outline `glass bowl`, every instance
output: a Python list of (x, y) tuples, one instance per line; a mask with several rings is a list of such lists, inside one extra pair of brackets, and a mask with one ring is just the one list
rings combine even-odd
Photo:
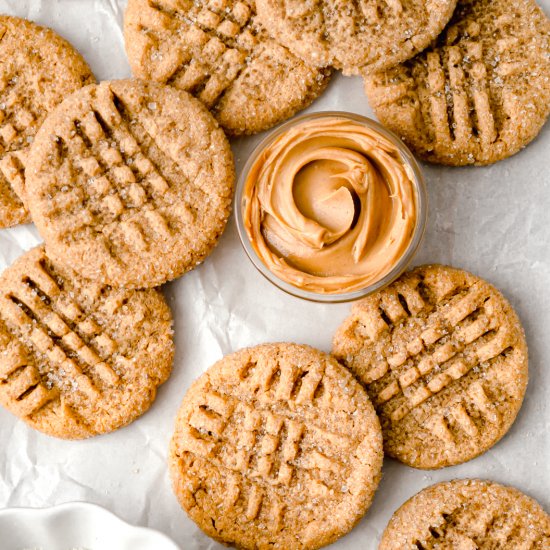
[[(398, 137), (379, 123), (366, 117), (352, 113), (337, 111), (323, 111), (296, 117), (272, 130), (253, 150), (240, 174), (236, 190), (235, 217), (241, 243), (248, 257), (260, 273), (278, 288), (289, 294), (306, 300), (327, 303), (336, 303), (356, 300), (387, 286), (402, 274), (407, 268), (414, 256), (423, 238), (427, 219), (428, 205), (428, 198), (423, 175), (417, 162), (412, 153)], [(314, 119), (334, 117), (358, 122), (379, 133), (395, 145), (401, 157), (403, 164), (409, 167), (416, 195), (417, 217), (411, 240), (407, 248), (395, 265), (383, 277), (363, 288), (341, 293), (329, 293), (315, 292), (297, 287), (281, 279), (270, 270), (258, 255), (251, 243), (245, 227), (243, 214), (246, 204), (246, 200), (243, 196), (245, 185), (248, 175), (258, 158), (271, 143), (285, 132), (298, 125)]]

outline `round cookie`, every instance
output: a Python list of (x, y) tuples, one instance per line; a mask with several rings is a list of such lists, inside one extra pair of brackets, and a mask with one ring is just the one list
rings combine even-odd
[(379, 421), (365, 391), (349, 372), (328, 355), (307, 346), (281, 343), (263, 345), (239, 351), (223, 358), (196, 380), (187, 392), (178, 415), (169, 458), (173, 488), (183, 508), (205, 533), (219, 541), (244, 549), (272, 548), (314, 549), (330, 543), (350, 531), (369, 507), (380, 478), (383, 455)]
[(124, 29), (127, 54), (134, 74), (138, 77), (169, 84), (191, 93), (205, 103), (228, 133), (235, 135), (256, 133), (267, 129), (288, 118), (307, 106), (322, 93), (330, 79), (331, 70), (308, 66), (283, 46), (277, 44), (257, 22), (253, 0), (186, 0), (179, 2), (167, 1), (129, 0), (125, 14)]
[(534, 0), (471, 0), (459, 1), (451, 22), (432, 46), (408, 62), (366, 77), (365, 88), (370, 103), (380, 121), (396, 133), (424, 160), (448, 165), (489, 164), (513, 155), (535, 138), (550, 114), (550, 22)]
[(400, 0), (381, 2), (374, 0), (326, 0), (320, 1), (286, 0), (256, 0), (258, 18), (275, 38), (311, 65), (321, 67), (332, 65), (348, 75), (366, 73), (387, 68), (410, 58), (427, 47), (434, 38), (439, 34), (451, 17), (457, 0), (412, 0), (405, 3)]
[(494, 287), (476, 276), (458, 269), (437, 265), (417, 267), (402, 276), (391, 285), (354, 304), (351, 314), (338, 329), (333, 342), (333, 354), (350, 369), (365, 386), (380, 418), (386, 453), (412, 467), (431, 469), (462, 463), (483, 453), (503, 437), (512, 424), (521, 406), (528, 379), (527, 347), (522, 327), (512, 307)]
[(32, 427), (49, 435), (69, 439), (79, 439), (112, 431), (133, 421), (147, 410), (155, 399), (157, 387), (167, 379), (171, 371), (173, 352), (171, 313), (161, 294), (155, 290), (136, 290), (114, 289), (101, 283), (86, 281), (72, 271), (54, 265), (40, 246), (26, 253), (0, 275), (0, 403)]
[(550, 518), (536, 501), (513, 488), (500, 485), (489, 481), (462, 479), (433, 485), (423, 490), (402, 505), (393, 515), (381, 539), (379, 550), (396, 550), (411, 549), (420, 550), (443, 549), (542, 550), (550, 548)]
[(0, 112), (0, 228), (31, 222), (25, 203), (25, 174), (24, 169), (29, 146), (46, 115), (65, 97), (79, 88), (95, 81), (88, 65), (69, 43), (50, 29), (39, 26), (29, 21), (12, 16), (0, 15)]
[(234, 183), (233, 159), (227, 139), (212, 116), (200, 102), (185, 92), (157, 84), (130, 80), (120, 80), (85, 87), (65, 100), (45, 121), (32, 146), (27, 167), (28, 202), (34, 221), (46, 243), (48, 255), (56, 262), (71, 267), (84, 277), (119, 287), (134, 288), (153, 287), (181, 275), (201, 262), (213, 248), (224, 229), (230, 212)]

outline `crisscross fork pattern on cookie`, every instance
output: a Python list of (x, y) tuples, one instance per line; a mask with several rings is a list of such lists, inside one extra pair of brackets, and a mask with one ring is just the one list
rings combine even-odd
[(168, 159), (172, 174), (177, 173), (178, 178), (187, 181), (183, 174), (154, 141), (154, 124), (145, 118), (139, 121), (128, 116), (123, 109), (122, 103), (111, 93), (103, 93), (86, 115), (76, 120), (72, 134), (66, 139), (59, 137), (60, 162), (65, 162), (63, 149), (67, 148), (69, 166), (80, 174), (79, 185), (72, 188), (64, 187), (52, 189), (53, 194), (48, 217), (66, 216), (69, 223), (65, 224), (65, 239), (75, 239), (90, 228), (103, 233), (105, 248), (114, 259), (118, 259), (117, 250), (128, 247), (137, 252), (148, 250), (153, 242), (162, 247), (175, 237), (174, 227), (192, 225), (195, 220), (194, 208), (190, 201), (203, 194), (197, 186), (184, 195), (178, 193), (150, 157), (163, 155), (164, 165)]
[[(13, 66), (12, 62), (8, 61), (0, 65), (0, 171), (18, 197), (22, 196), (24, 187), (24, 167), (21, 154), (17, 152), (26, 148), (32, 143), (32, 137), (45, 114), (37, 112), (35, 107), (36, 99), (32, 88), (19, 73), (18, 68)], [(4, 33), (0, 27), (0, 36)]]
[(342, 432), (334, 433), (325, 424), (321, 413), (315, 420), (305, 412), (305, 408), (314, 403), (330, 416), (330, 405), (323, 399), (337, 398), (338, 393), (322, 387), (330, 382), (321, 368), (311, 367), (304, 372), (274, 361), (266, 368), (266, 364), (249, 363), (242, 368), (239, 374), (241, 381), (238, 387), (212, 387), (195, 402), (190, 416), (180, 435), (177, 445), (184, 460), (187, 454), (191, 454), (202, 463), (194, 491), (199, 490), (201, 477), (210, 467), (226, 473), (234, 482), (226, 492), (225, 507), (233, 508), (239, 498), (243, 499), (247, 518), (251, 521), (258, 517), (261, 510), (274, 521), (273, 530), (284, 519), (285, 510), (278, 496), (278, 487), (293, 488), (304, 485), (312, 499), (328, 498), (333, 493), (346, 493), (345, 481), (349, 475), (350, 460), (357, 445), (351, 432), (351, 424), (342, 423)]
[(548, 30), (545, 38), (541, 38), (543, 24), (532, 20), (533, 14), (523, 15), (530, 7), (519, 2), (505, 8), (509, 13), (503, 13), (504, 6), (479, 0), (468, 4), (459, 5), (451, 23), (439, 38), (436, 45), (409, 61), (367, 78), (366, 85), (369, 100), (379, 115), (412, 144), (422, 148), (422, 154), (432, 154), (439, 159), (445, 156), (460, 164), (496, 159), (505, 153), (498, 148), (505, 149), (517, 139), (518, 130), (516, 120), (522, 113), (531, 117), (534, 111), (524, 80), (540, 79), (541, 86), (547, 87), (543, 75), (549, 71), (545, 53), (549, 51)]
[[(148, 42), (144, 55), (150, 56), (155, 62), (155, 80), (168, 83), (193, 94), (209, 107), (214, 107), (219, 99), (237, 78), (250, 60), (258, 44), (257, 31), (252, 25), (253, 7), (247, 2), (224, 0), (212, 0), (190, 3), (186, 9), (165, 0), (157, 0), (150, 3), (150, 8), (142, 19)], [(173, 35), (165, 35), (164, 30), (177, 30)]]
[[(2, 335), (2, 340), (6, 348), (0, 356), (0, 391), (6, 392), (15, 410), (24, 416), (38, 413), (41, 408), (53, 400), (61, 398), (64, 392), (79, 391), (93, 401), (97, 398), (102, 385), (112, 386), (118, 384), (120, 377), (112, 363), (113, 354), (119, 351), (117, 343), (112, 339), (91, 315), (87, 314), (72, 293), (65, 289), (43, 259), (34, 263), (33, 268), (19, 279), (16, 285), (10, 284), (0, 296)], [(113, 296), (107, 299), (104, 307), (114, 313), (121, 305), (121, 300)], [(101, 291), (98, 285), (97, 292)]]
[(535, 549), (544, 547), (536, 545), (542, 543), (546, 537), (536, 530), (525, 531), (525, 520), (509, 510), (495, 509), (493, 503), (473, 500), (466, 506), (462, 505), (449, 512), (441, 514), (428, 530), (429, 536), (413, 543), (416, 550), (432, 550), (438, 548), (443, 544), (448, 544), (455, 548), (476, 549), (480, 547), (480, 541), (490, 542), (497, 545), (496, 548), (516, 548)]
[[(385, 425), (394, 430), (411, 415), (444, 443), (451, 446), (455, 444), (458, 432), (471, 437), (482, 437), (483, 421), (498, 427), (501, 419), (495, 400), (495, 379), (486, 380), (486, 375), (502, 365), (517, 346), (517, 335), (509, 320), (502, 316), (502, 299), (483, 281), (469, 282), (441, 271), (437, 276), (424, 277), (421, 272), (414, 273), (381, 292), (378, 299), (368, 299), (354, 307), (352, 315), (341, 328), (335, 340), (335, 352), (363, 381)], [(501, 375), (501, 383), (505, 385), (507, 377)], [(453, 389), (457, 391), (456, 398), (452, 398)]]

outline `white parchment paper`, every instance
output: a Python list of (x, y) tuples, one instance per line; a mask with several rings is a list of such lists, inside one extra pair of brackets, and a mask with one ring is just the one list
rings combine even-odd
[[(179, 403), (192, 380), (223, 355), (245, 346), (271, 341), (304, 342), (329, 352), (333, 333), (348, 313), (350, 305), (325, 305), (310, 303), (288, 296), (271, 285), (253, 268), (241, 247), (232, 217), (218, 247), (202, 266), (164, 288), (175, 317), (177, 352), (172, 376), (160, 390), (153, 408), (135, 423), (114, 433), (79, 442), (61, 441), (37, 433), (0, 408), (0, 506), (47, 506), (78, 499), (103, 505), (131, 523), (153, 527), (170, 536), (185, 550), (223, 548), (206, 537), (183, 513), (171, 491), (166, 466), (167, 449)], [(525, 326), (530, 350), (530, 381), (523, 407), (509, 434), (489, 452), (467, 464), (432, 472), (414, 470), (387, 458), (383, 479), (369, 513), (351, 533), (332, 546), (337, 550), (351, 549), (374, 550), (391, 513), (418, 490), (438, 481), (461, 477), (481, 477), (516, 486), (550, 510), (550, 194), (550, 124), (546, 125), (539, 137), (520, 154), (487, 168), (449, 168), (424, 166), (431, 203), (426, 238), (414, 263), (440, 262), (468, 269), (494, 283), (512, 302)], [(88, 61), (99, 80), (130, 76), (121, 30), (125, 0), (0, 0), (0, 12), (22, 16), (51, 27), (71, 41)], [(373, 117), (362, 91), (361, 80), (336, 76), (325, 93), (309, 111), (341, 109)], [(25, 251), (41, 241), (34, 227), (30, 225), (0, 231), (0, 270), (6, 267)], [(238, 171), (261, 135), (232, 142)], [(546, 13), (550, 14), (550, 0), (542, 0)]]

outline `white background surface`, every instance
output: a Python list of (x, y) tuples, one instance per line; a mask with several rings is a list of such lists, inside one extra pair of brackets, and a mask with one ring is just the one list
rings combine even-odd
[[(174, 538), (184, 550), (222, 549), (201, 533), (183, 513), (171, 491), (166, 466), (167, 448), (178, 406), (192, 380), (223, 355), (242, 347), (269, 341), (304, 342), (329, 352), (333, 333), (348, 313), (350, 305), (325, 305), (310, 303), (285, 295), (261, 277), (251, 265), (240, 245), (233, 217), (218, 247), (202, 266), (164, 288), (175, 317), (177, 353), (172, 376), (160, 390), (153, 408), (135, 423), (114, 433), (79, 442), (60, 441), (35, 432), (0, 408), (0, 506), (46, 506), (74, 500), (84, 500), (103, 505), (129, 522), (159, 529)], [(441, 262), (470, 270), (495, 284), (512, 302), (525, 326), (530, 352), (530, 381), (523, 407), (509, 434), (486, 454), (466, 464), (433, 472), (410, 469), (392, 460), (385, 460), (383, 480), (369, 513), (351, 533), (332, 546), (336, 549), (375, 550), (379, 537), (394, 510), (417, 491), (437, 481), (463, 477), (481, 477), (516, 486), (536, 499), (550, 512), (550, 250), (550, 123), (536, 140), (517, 156), (486, 168), (448, 168), (424, 166), (430, 201), (430, 211), (426, 238), (414, 263)], [(130, 74), (124, 51), (121, 29), (124, 0), (0, 0), (0, 12), (23, 16), (53, 28), (77, 46), (99, 79), (120, 78)], [(336, 75), (328, 90), (309, 110), (341, 109), (372, 116), (359, 80)], [(0, 270), (40, 240), (33, 225), (0, 231)], [(260, 136), (235, 140), (233, 144), (238, 171)], [(546, 13), (550, 14), (550, 0), (542, 0)]]

